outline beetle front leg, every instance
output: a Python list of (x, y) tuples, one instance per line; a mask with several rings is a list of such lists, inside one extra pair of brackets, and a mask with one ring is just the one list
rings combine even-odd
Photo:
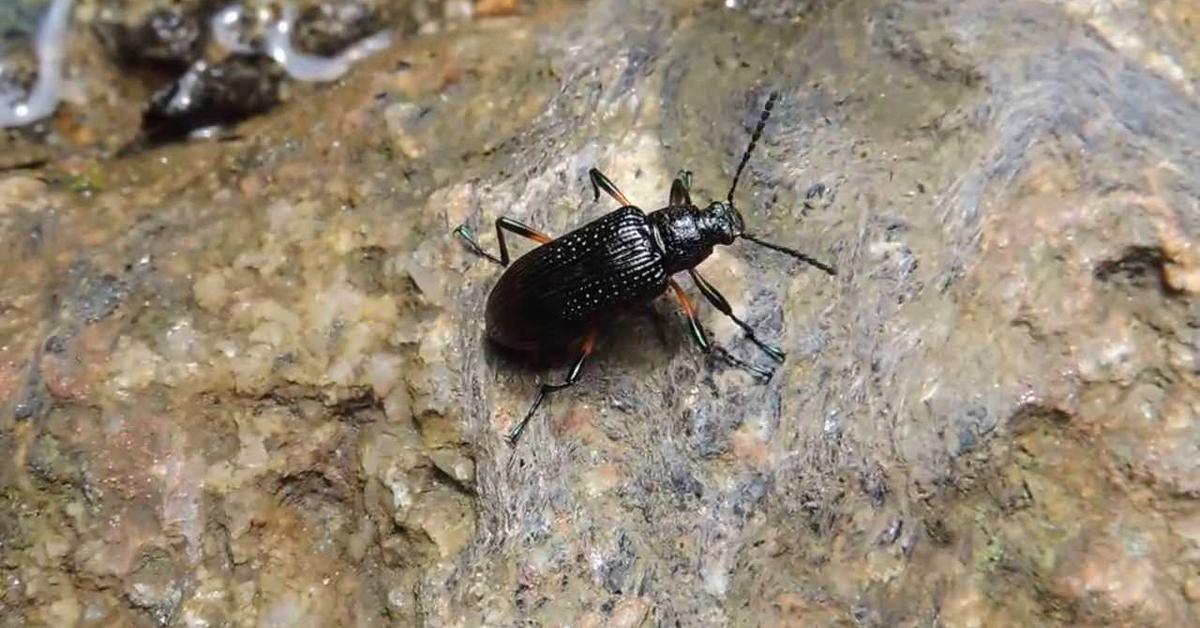
[(675, 280), (671, 279), (669, 283), (689, 322), (690, 330), (693, 338), (702, 351), (707, 354), (714, 353), (723, 359), (740, 368), (746, 369), (762, 379), (769, 379), (773, 373), (750, 364), (734, 356), (723, 348), (709, 342), (705, 333), (696, 316), (694, 307), (681, 287)]
[(586, 337), (581, 348), (581, 353), (577, 360), (568, 372), (565, 382), (554, 384), (542, 384), (534, 401), (527, 413), (512, 429), (509, 433), (507, 439), (510, 445), (515, 447), (520, 436), (528, 422), (540, 406), (547, 395), (575, 384), (580, 375), (582, 367), (586, 359), (593, 352), (598, 334), (598, 330), (592, 330)]
[(496, 229), (501, 256), (497, 257), (485, 251), (474, 238), (468, 226), (464, 224), (455, 229), (454, 233), (462, 238), (470, 250), (476, 254), (486, 258), (502, 266), (507, 266), (510, 260), (504, 231), (508, 231), (535, 241), (543, 245), (551, 240), (550, 236), (536, 230), (514, 219), (502, 216), (495, 221)]
[(670, 206), (687, 206), (692, 204), (689, 193), (690, 183), (690, 173), (686, 171), (681, 171), (679, 176), (673, 182), (670, 190), (669, 203)]
[(677, 178), (681, 181), (685, 191), (690, 192), (693, 180), (693, 173), (689, 170), (684, 169), (679, 171)]
[(620, 203), (623, 207), (632, 205), (625, 196), (605, 175), (595, 168), (589, 169), (589, 176), (593, 187), (594, 195), (594, 201), (598, 201), (600, 189), (602, 190)]
[(718, 290), (693, 269), (688, 270), (694, 282), (708, 301), (737, 324), (746, 334), (747, 338), (773, 359), (779, 362), (783, 362), (786, 356), (784, 352), (777, 348), (760, 340), (756, 335), (752, 327), (734, 314), (729, 303)]

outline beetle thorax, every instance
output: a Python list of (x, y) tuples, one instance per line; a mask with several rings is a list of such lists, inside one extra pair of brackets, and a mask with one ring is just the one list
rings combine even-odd
[(715, 202), (702, 210), (694, 205), (674, 205), (655, 211), (647, 217), (654, 230), (664, 256), (664, 266), (669, 275), (697, 266), (711, 254), (715, 245), (729, 245), (741, 234), (743, 227), (741, 216), (731, 204)]

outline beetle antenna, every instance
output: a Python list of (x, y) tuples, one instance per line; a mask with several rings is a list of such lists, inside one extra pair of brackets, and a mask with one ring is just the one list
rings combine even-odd
[(742, 173), (754, 149), (764, 130), (772, 109), (778, 97), (778, 91), (772, 91), (769, 96), (749, 144), (740, 161), (727, 196), (727, 200), (731, 205), (733, 202), (733, 196)]
[(833, 267), (823, 263), (801, 252), (779, 245), (762, 240), (751, 234), (743, 233), (741, 237), (767, 248), (784, 253), (820, 269), (832, 276), (836, 276), (837, 272)]

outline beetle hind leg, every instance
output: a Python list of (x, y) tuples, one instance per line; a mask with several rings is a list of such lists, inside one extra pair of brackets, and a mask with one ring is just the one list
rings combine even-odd
[(593, 352), (598, 334), (598, 330), (593, 330), (585, 337), (579, 357), (568, 372), (564, 382), (552, 384), (542, 384), (531, 406), (523, 418), (512, 428), (507, 436), (509, 444), (515, 447), (526, 425), (536, 412), (546, 397), (552, 393), (570, 387), (578, 381), (584, 362)]

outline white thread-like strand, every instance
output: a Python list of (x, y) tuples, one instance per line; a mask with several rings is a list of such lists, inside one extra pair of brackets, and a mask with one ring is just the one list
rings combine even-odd
[(391, 33), (385, 30), (365, 38), (351, 45), (336, 56), (324, 57), (300, 52), (293, 47), (290, 39), (295, 17), (295, 8), (290, 2), (283, 6), (281, 18), (268, 28), (265, 40), (267, 54), (284, 68), (288, 75), (296, 80), (303, 81), (326, 82), (336, 80), (347, 72), (352, 64), (387, 48), (391, 43)]
[(65, 48), (73, 0), (54, 0), (39, 24), (34, 44), (38, 67), (38, 77), (23, 103), (15, 90), (7, 89), (0, 91), (0, 128), (24, 126), (47, 117), (55, 111), (59, 103), (62, 78), (62, 67), (65, 55)]

